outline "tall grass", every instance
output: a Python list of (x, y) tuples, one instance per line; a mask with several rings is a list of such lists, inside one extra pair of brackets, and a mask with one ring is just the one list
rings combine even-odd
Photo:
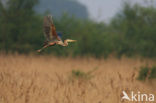
[[(152, 66), (156, 62), (151, 60), (141, 60), (138, 58), (132, 59), (124, 58), (118, 59), (114, 58), (102, 59), (101, 60), (92, 58), (74, 58), (76, 59), (68, 58), (59, 58), (52, 56), (37, 56), (29, 55), (31, 56), (19, 55), (0, 55), (0, 103), (120, 103), (121, 99), (122, 91), (125, 90), (128, 94), (132, 90), (137, 92), (138, 91), (145, 93), (153, 93), (156, 89), (156, 81), (151, 81), (148, 83), (143, 83), (135, 79), (138, 75), (139, 68), (147, 63)], [(77, 80), (73, 81), (75, 82), (70, 82), (69, 77), (71, 75), (71, 71), (75, 68), (80, 68), (72, 73), (76, 76), (85, 75), (96, 68), (99, 68), (90, 73), (93, 77), (86, 81), (88, 82), (84, 82)]]

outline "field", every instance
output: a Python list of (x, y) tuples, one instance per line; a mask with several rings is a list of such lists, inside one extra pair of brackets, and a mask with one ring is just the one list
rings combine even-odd
[[(146, 65), (152, 66), (156, 63), (155, 61), (147, 59), (133, 58), (129, 59), (124, 57), (120, 59), (118, 59), (111, 57), (105, 60), (104, 59), (86, 58), (59, 58), (52, 56), (37, 56), (31, 55), (27, 56), (23, 55), (2, 55), (1, 53), (0, 58), (0, 103), (128, 103), (128, 101), (121, 101), (122, 91), (124, 90), (128, 93), (131, 91), (145, 93), (154, 93), (156, 90), (156, 83), (154, 80), (140, 81), (137, 80), (138, 72), (140, 67)], [(76, 73), (72, 72), (74, 69)], [(78, 72), (80, 74), (75, 74)]]

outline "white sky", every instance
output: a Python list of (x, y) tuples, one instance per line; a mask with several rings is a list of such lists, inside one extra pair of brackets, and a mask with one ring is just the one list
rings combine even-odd
[[(121, 8), (123, 1), (129, 1), (127, 0), (77, 0), (86, 6), (87, 8), (91, 19), (98, 21), (103, 21), (108, 22), (111, 18), (112, 17), (120, 10), (121, 10)], [(128, 0), (131, 1), (133, 3), (137, 2), (138, 3), (144, 4), (145, 1), (153, 1), (151, 0)]]

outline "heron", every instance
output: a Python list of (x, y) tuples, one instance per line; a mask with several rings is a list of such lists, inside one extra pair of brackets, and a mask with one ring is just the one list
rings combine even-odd
[(43, 22), (43, 32), (45, 33), (43, 33), (46, 39), (42, 48), (36, 51), (39, 52), (40, 52), (44, 49), (48, 47), (53, 46), (57, 44), (58, 45), (64, 46), (68, 46), (68, 43), (71, 42), (75, 42), (78, 40), (66, 39), (63, 41), (62, 38), (62, 33), (60, 32), (56, 32), (56, 30), (55, 26), (53, 22), (52, 16), (50, 15), (46, 16), (45, 15)]

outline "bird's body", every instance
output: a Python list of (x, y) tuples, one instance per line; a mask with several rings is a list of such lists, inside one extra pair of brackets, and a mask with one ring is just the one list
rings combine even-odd
[(43, 22), (44, 33), (46, 40), (44, 43), (44, 46), (40, 49), (37, 51), (40, 52), (44, 49), (50, 46), (53, 46), (57, 44), (63, 46), (68, 46), (68, 42), (75, 42), (76, 40), (67, 39), (63, 41), (61, 37), (62, 35), (62, 33), (58, 32), (56, 32), (56, 29), (53, 23), (52, 16), (48, 16), (44, 17), (44, 24)]

